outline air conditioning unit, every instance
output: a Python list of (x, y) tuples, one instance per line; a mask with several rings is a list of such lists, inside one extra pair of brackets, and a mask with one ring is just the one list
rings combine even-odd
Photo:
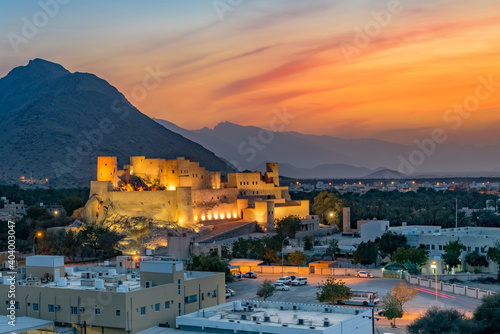
[(61, 306), (60, 308), (60, 305), (55, 305), (54, 308), (56, 310), (60, 310)]
[(145, 284), (145, 288), (151, 288), (153, 285), (152, 281), (146, 281)]
[(122, 285), (123, 283), (123, 281), (122, 280), (118, 280), (117, 283), (118, 285)]
[(78, 310), (80, 312), (85, 312), (85, 308), (83, 307), (79, 307)]
[(103, 273), (101, 272), (99, 272), (98, 276), (101, 277), (103, 276)]
[(298, 319), (298, 325), (304, 325), (304, 319)]

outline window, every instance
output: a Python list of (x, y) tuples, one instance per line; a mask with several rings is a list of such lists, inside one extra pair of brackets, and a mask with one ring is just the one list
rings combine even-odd
[(217, 297), (217, 290), (213, 290), (211, 293), (212, 297)]
[(160, 310), (160, 303), (156, 303), (154, 308), (155, 310), (155, 312), (159, 312)]
[(204, 300), (204, 293), (201, 293), (201, 299)]
[(197, 295), (193, 295), (185, 297), (185, 303), (188, 304), (197, 302)]
[(97, 315), (101, 315), (101, 312), (100, 308), (96, 308), (95, 310), (95, 314)]
[(481, 247), (481, 253), (485, 253), (485, 248), (483, 247)]
[(15, 309), (18, 310), (20, 309), (20, 304), (17, 300), (15, 303)]
[(181, 316), (182, 314), (182, 303), (178, 303), (178, 315)]
[(182, 280), (178, 279), (178, 295), (181, 295), (181, 289), (182, 291), (181, 286), (181, 281)]
[(116, 310), (116, 316), (120, 316), (121, 315), (121, 311), (120, 310)]
[(146, 313), (146, 307), (144, 306), (140, 308), (140, 315), (145, 315)]
[(39, 310), (39, 304), (37, 303), (33, 303), (33, 304), (32, 308), (33, 306), (33, 311), (38, 312)]
[(467, 251), (470, 252), (471, 251), (471, 247), (469, 247), (471, 246), (467, 247)]
[(49, 313), (53, 313), (55, 312), (55, 308), (53, 304), (49, 304), (48, 307), (48, 311)]
[(165, 309), (169, 309), (170, 307), (170, 301), (165, 301), (164, 306)]
[(475, 251), (478, 252), (479, 252), (479, 247), (475, 247)]
[(439, 245), (439, 250), (443, 250), (443, 246), (441, 245)]
[(431, 245), (431, 249), (434, 250), (435, 249), (435, 245), (433, 245), (435, 244)]
[(77, 315), (78, 313), (78, 308), (75, 306), (71, 306), (70, 309), (70, 314), (73, 315)]

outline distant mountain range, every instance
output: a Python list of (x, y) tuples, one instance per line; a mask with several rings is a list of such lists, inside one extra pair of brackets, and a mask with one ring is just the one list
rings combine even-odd
[(434, 152), (428, 155), (416, 145), (406, 145), (374, 139), (355, 139), (349, 140), (323, 135), (312, 135), (295, 132), (273, 132), (253, 126), (243, 126), (227, 122), (220, 123), (212, 129), (206, 127), (198, 130), (187, 130), (165, 120), (153, 119), (166, 128), (202, 145), (217, 155), (231, 163), (240, 170), (263, 170), (264, 163), (268, 161), (280, 162), (280, 175), (297, 178), (397, 178), (439, 176), (500, 176), (500, 146), (487, 146), (461, 145), (453, 142), (436, 145)]
[(222, 171), (232, 170), (227, 163), (200, 145), (158, 124), (135, 108), (119, 91), (104, 80), (90, 73), (71, 73), (60, 65), (40, 59), (33, 59), (28, 65), (15, 68), (6, 76), (0, 80), (0, 176), (1, 181), (16, 181), (22, 176), (29, 177), (31, 173), (34, 179), (49, 179), (49, 185), (56, 187), (89, 186), (89, 182), (96, 179), (96, 161), (98, 156), (118, 156), (119, 166), (129, 163), (129, 156), (146, 156), (152, 158), (194, 157), (204, 166), (211, 170)]

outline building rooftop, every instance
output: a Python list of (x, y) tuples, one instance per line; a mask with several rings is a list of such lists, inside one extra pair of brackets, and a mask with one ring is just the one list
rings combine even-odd
[(355, 333), (370, 333), (372, 329), (371, 319), (372, 309), (316, 304), (307, 304), (246, 300), (240, 300), (204, 309), (178, 317), (176, 321), (177, 326), (187, 330), (201, 327), (206, 332), (217, 328), (221, 332), (231, 332), (243, 330), (247, 332), (286, 333), (322, 333), (326, 330), (330, 331), (342, 327), (344, 331)]
[(15, 322), (15, 326), (13, 326), (8, 323), (11, 320), (7, 317), (3, 315), (0, 319), (0, 334), (5, 334), (7, 333), (12, 334), (25, 333), (31, 331), (39, 330), (54, 326), (54, 322), (41, 319), (34, 318), (22, 316), (23, 317), (16, 317)]

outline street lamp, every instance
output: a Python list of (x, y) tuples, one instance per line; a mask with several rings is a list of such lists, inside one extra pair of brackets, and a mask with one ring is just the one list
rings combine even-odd
[(35, 256), (36, 254), (36, 245), (35, 241), (37, 237), (41, 237), (42, 235), (42, 233), (41, 232), (37, 232), (33, 238), (33, 251)]
[(283, 253), (284, 241), (290, 238), (288, 237), (287, 236), (284, 240), (283, 238), (282, 245), (281, 253), (282, 257), (282, 278), (284, 274), (284, 255)]
[(435, 272), (435, 282), (436, 298), (436, 308), (438, 308), (438, 296), (437, 279), (437, 263), (436, 261), (432, 261), (431, 268), (433, 268)]

